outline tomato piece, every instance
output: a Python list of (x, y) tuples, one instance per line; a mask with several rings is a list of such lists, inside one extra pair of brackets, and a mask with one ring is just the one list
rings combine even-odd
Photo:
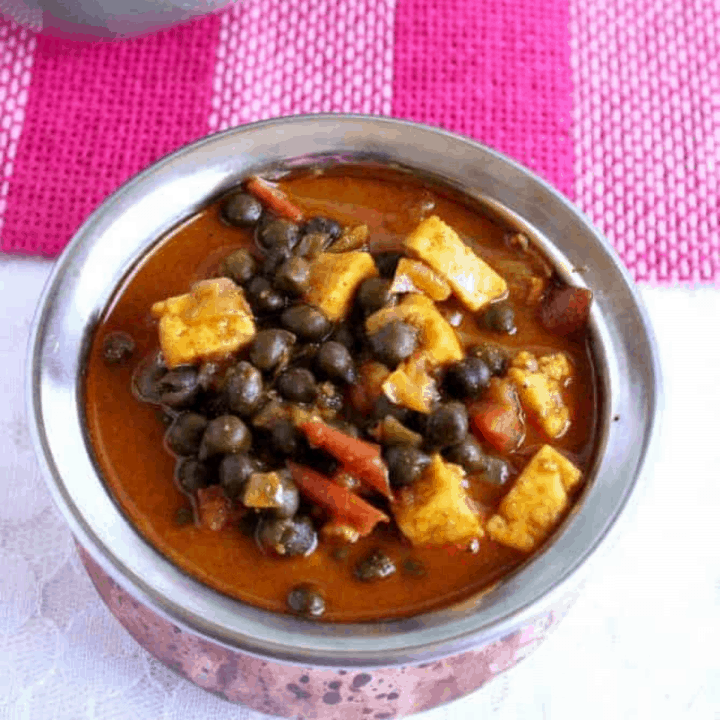
[(512, 452), (520, 445), (524, 437), (524, 430), (521, 418), (514, 408), (508, 405), (490, 402), (473, 403), (471, 414), (472, 420), (471, 425), (474, 432), (480, 439), (484, 439), (498, 451), (502, 453)]
[(333, 482), (323, 475), (307, 467), (288, 461), (287, 465), (297, 486), (302, 494), (326, 510), (342, 525), (348, 525), (355, 529), (362, 536), (369, 535), (378, 522), (389, 522), (388, 516), (346, 488)]
[(346, 470), (391, 500), (393, 496), (390, 488), (388, 469), (381, 455), (381, 449), (378, 445), (354, 438), (321, 422), (311, 421), (301, 425), (301, 429), (306, 435), (311, 444), (326, 450), (344, 465)]
[(278, 215), (298, 223), (304, 220), (303, 212), (295, 205), (291, 202), (283, 192), (267, 181), (257, 176), (253, 176), (246, 183), (246, 188), (248, 192), (254, 196), (269, 209)]
[(540, 312), (540, 319), (544, 327), (551, 332), (558, 335), (567, 335), (583, 328), (588, 321), (593, 293), (587, 288), (566, 286), (555, 288), (551, 291), (543, 305)]
[(200, 488), (197, 492), (197, 506), (198, 518), (201, 525), (211, 530), (216, 531), (221, 530), (228, 522), (231, 518), (231, 504), (219, 485), (214, 485), (206, 488)]

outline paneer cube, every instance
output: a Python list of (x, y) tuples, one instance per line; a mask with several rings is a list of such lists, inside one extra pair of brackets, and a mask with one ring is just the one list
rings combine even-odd
[(522, 351), (513, 361), (506, 376), (516, 387), (521, 404), (528, 415), (551, 438), (558, 438), (567, 430), (570, 420), (570, 412), (563, 399), (561, 391), (561, 383), (572, 374), (572, 369), (566, 356), (562, 353), (557, 353), (536, 359), (530, 352)]
[(363, 224), (351, 227), (345, 227), (341, 235), (329, 248), (327, 252), (344, 252), (357, 250), (361, 250), (367, 243), (370, 235), (368, 226)]
[(439, 454), (434, 454), (430, 464), (419, 479), (412, 486), (402, 490), (393, 504), (393, 513), (401, 531), (415, 545), (429, 545), (433, 546), (465, 544), (476, 538), (484, 537), (484, 533), (479, 515), (464, 487), (465, 472), (460, 466), (446, 462)]
[(444, 301), (451, 295), (451, 287), (444, 278), (422, 261), (403, 257), (399, 260), (390, 290), (390, 292), (395, 293), (422, 292), (435, 301)]
[(470, 247), (466, 245), (455, 231), (437, 216), (431, 216), (421, 222), (417, 227), (405, 240), (405, 246), (410, 254), (423, 260), (448, 281), (458, 299), (472, 311), (476, 311), (507, 293), (507, 285), (504, 279), (480, 258)]
[(258, 472), (252, 473), (246, 483), (242, 497), (242, 502), (246, 507), (258, 509), (282, 509), (288, 500), (287, 496), (293, 491), (288, 489), (292, 487), (288, 479), (283, 477), (280, 472), (273, 471), (271, 472)]
[(365, 280), (378, 275), (374, 261), (370, 253), (361, 251), (335, 253), (322, 253), (314, 261), (311, 269), (310, 286), (305, 296), (306, 302), (317, 307), (333, 322), (343, 319), (347, 316), (351, 308), (355, 294), (360, 284)]
[(383, 308), (367, 318), (366, 327), (368, 334), (372, 334), (392, 320), (401, 320), (417, 328), (420, 335), (419, 349), (426, 358), (430, 368), (464, 359), (464, 351), (453, 328), (439, 311), (431, 299), (421, 294), (408, 294), (398, 306)]
[(501, 503), (498, 514), (491, 516), (486, 525), (486, 530), (492, 539), (502, 544), (527, 552), (533, 551), (551, 534), (569, 504), (568, 494), (581, 480), (581, 471), (560, 453), (549, 445), (544, 445), (532, 458)]
[(191, 292), (154, 303), (151, 309), (152, 315), (159, 319), (160, 346), (166, 363), (169, 368), (222, 357), (238, 350), (251, 342), (256, 332), (253, 314), (240, 287), (226, 277), (198, 282), (193, 286)]
[(538, 360), (538, 369), (547, 377), (553, 380), (560, 382), (568, 378), (572, 375), (572, 368), (566, 355), (561, 352), (539, 357)]
[(398, 366), (396, 370), (389, 375), (382, 385), (383, 391), (389, 400), (397, 405), (428, 414), (439, 396), (434, 378), (428, 374), (426, 367), (427, 361), (426, 356), (421, 355), (410, 358)]

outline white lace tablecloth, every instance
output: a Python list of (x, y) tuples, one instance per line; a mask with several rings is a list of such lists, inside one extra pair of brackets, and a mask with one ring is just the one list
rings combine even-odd
[[(548, 640), (526, 661), (467, 698), (417, 716), (418, 720), (455, 720), (477, 718), (544, 720), (720, 720), (720, 431), (717, 417), (720, 406), (720, 290), (641, 289), (658, 337), (665, 378), (665, 413), (658, 451), (633, 521), (596, 568), (578, 602)], [(51, 265), (48, 261), (0, 256), (0, 381), (4, 390), (0, 415), (0, 720), (111, 720), (259, 720), (267, 716), (222, 701), (174, 675), (139, 647), (102, 605), (77, 558), (70, 533), (46, 490), (31, 448), (24, 406), (27, 337), (36, 302)]]

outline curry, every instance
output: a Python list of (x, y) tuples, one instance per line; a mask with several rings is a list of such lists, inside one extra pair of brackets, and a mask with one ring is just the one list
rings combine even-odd
[(587, 322), (591, 292), (565, 285), (526, 236), (495, 224), (462, 194), (402, 172), (349, 166), (315, 173), (295, 173), (275, 184), (253, 177), (177, 227), (152, 248), (117, 291), (95, 330), (85, 372), (85, 412), (94, 455), (111, 493), (131, 522), (154, 547), (187, 573), (223, 593), (264, 609), (335, 622), (353, 622), (405, 617), (451, 605), (497, 582), (546, 544), (579, 495), (593, 458), (599, 402)]

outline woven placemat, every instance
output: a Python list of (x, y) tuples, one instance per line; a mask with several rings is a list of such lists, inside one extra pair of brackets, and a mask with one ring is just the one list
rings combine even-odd
[(358, 112), (410, 118), (469, 135), (519, 160), (576, 200), (609, 237), (636, 278), (653, 283), (720, 282), (717, 167), (720, 156), (720, 92), (717, 68), (720, 11), (704, 4), (607, 2), (502, 0), (484, 6), (469, 0), (360, 0), (349, 4), (328, 0), (248, 0), (191, 23), (143, 38), (106, 43), (62, 43), (0, 20), (0, 236), (3, 250), (55, 256), (102, 199), (138, 170), (182, 144), (212, 132), (259, 119), (308, 112)]

